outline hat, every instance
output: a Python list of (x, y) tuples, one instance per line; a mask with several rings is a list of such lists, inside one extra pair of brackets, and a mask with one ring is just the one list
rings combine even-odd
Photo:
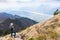
[(10, 23), (11, 27), (13, 24), (14, 23)]

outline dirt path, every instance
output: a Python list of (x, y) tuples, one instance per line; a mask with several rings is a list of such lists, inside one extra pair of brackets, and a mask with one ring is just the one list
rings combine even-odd
[(17, 35), (16, 38), (12, 37), (9, 36), (11, 35), (6, 35), (8, 36), (0, 37), (0, 40), (22, 40), (20, 35)]

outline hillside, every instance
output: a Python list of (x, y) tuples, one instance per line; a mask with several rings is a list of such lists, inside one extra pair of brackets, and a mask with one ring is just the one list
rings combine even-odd
[[(47, 21), (40, 23), (34, 25), (21, 32), (17, 33), (17, 38), (13, 39), (15, 38), (10, 38), (9, 35), (8, 35), (4, 37), (1, 38), (5, 39), (4, 38), (7, 40), (7, 39), (16, 40), (18, 39), (18, 40), (22, 40), (21, 37), (24, 36), (23, 39), (26, 40), (60, 40), (60, 14), (53, 16), (52, 18), (47, 20)], [(21, 39), (19, 39), (19, 38), (20, 38)]]
[(46, 21), (41, 23), (39, 23), (30, 27), (31, 28), (28, 28), (24, 31), (23, 30), (22, 35), (24, 32), (25, 36), (26, 40), (60, 40), (60, 14), (57, 15)]
[(13, 22), (17, 32), (18, 31), (19, 31), (31, 26), (37, 23), (37, 22), (31, 19), (25, 17), (17, 16), (19, 15), (14, 15), (6, 13), (0, 13), (0, 35), (4, 35), (3, 34), (5, 35), (7, 31), (9, 34), (9, 26), (11, 22)]
[(5, 20), (1, 23), (0, 24), (0, 28), (1, 30), (8, 29), (9, 29), (9, 26), (11, 22), (13, 22), (15, 27), (16, 27), (17, 31), (18, 30), (22, 28), (25, 28), (31, 26), (36, 23), (38, 23), (30, 19), (22, 17), (22, 18), (10, 19), (9, 18)]

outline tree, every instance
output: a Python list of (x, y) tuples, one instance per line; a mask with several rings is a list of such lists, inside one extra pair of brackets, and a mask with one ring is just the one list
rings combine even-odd
[(6, 35), (10, 33), (10, 31), (11, 30), (7, 29), (5, 30), (3, 35)]
[(54, 15), (60, 14), (59, 13), (58, 8), (54, 13)]
[(4, 35), (3, 34), (3, 30), (0, 30), (0, 36)]

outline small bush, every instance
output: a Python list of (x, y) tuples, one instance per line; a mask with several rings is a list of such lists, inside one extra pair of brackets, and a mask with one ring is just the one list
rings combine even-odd
[(29, 28), (27, 29), (27, 33), (32, 30)]
[(30, 36), (26, 35), (25, 39), (28, 40), (30, 38), (28, 37)]
[(0, 36), (4, 36), (10, 33), (10, 30), (8, 29), (4, 30), (0, 30)]
[(46, 40), (46, 35), (41, 35), (37, 37), (37, 40)]
[(4, 35), (3, 34), (3, 30), (0, 30), (0, 36)]
[(32, 38), (28, 39), (30, 40), (34, 40), (33, 36)]
[(28, 29), (28, 26), (26, 27), (21, 28), (18, 32), (20, 32), (26, 29), (27, 27)]
[(3, 35), (6, 35), (10, 33), (10, 30), (9, 29), (5, 30), (5, 31)]
[(54, 15), (60, 14), (59, 13), (58, 8), (54, 13)]

